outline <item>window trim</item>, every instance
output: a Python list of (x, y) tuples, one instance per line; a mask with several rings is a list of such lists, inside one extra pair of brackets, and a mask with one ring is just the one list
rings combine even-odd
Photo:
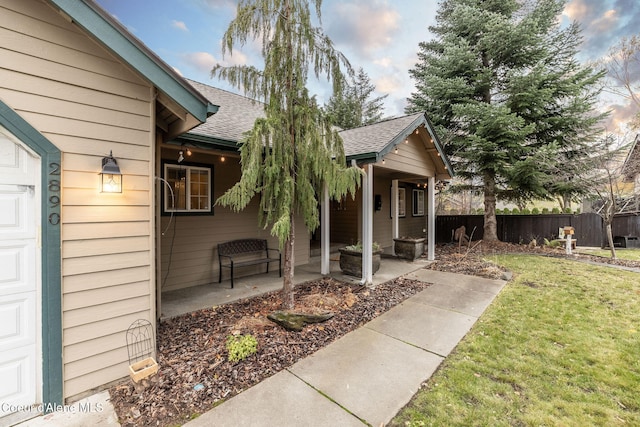
[[(398, 188), (398, 218), (406, 218), (406, 187), (400, 185)], [(390, 218), (393, 218), (394, 213), (392, 207), (392, 203), (390, 203)], [(393, 193), (393, 187), (391, 187), (390, 192), (390, 197), (392, 202), (394, 196)], [(401, 196), (402, 193), (402, 198)]]
[[(161, 213), (163, 216), (174, 215), (192, 216), (207, 215), (214, 215), (213, 202), (213, 166), (209, 164), (194, 163), (188, 162), (177, 163), (169, 161), (162, 161), (162, 177), (166, 182), (162, 182), (161, 201)], [(171, 209), (168, 205), (171, 194), (167, 186), (169, 184), (167, 177), (169, 169), (181, 169), (185, 170), (186, 176), (190, 176), (190, 171), (194, 170), (206, 170), (208, 174), (208, 209)], [(190, 200), (191, 194), (187, 193), (186, 197)], [(190, 189), (187, 182), (184, 187)], [(190, 202), (185, 204), (190, 207)]]
[(413, 189), (412, 194), (412, 216), (417, 217), (425, 215), (425, 206), (424, 190), (417, 189)]

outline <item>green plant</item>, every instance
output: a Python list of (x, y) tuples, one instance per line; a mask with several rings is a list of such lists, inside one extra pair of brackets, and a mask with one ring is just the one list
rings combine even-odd
[(536, 207), (534, 207), (531, 211), (532, 214), (536, 215), (540, 214), (540, 209)]
[(558, 214), (560, 213), (560, 209), (558, 207), (554, 207), (551, 212), (554, 214)]
[(545, 208), (542, 209), (542, 214), (548, 214), (550, 213), (549, 209), (545, 207)]
[(228, 360), (231, 362), (236, 362), (241, 361), (254, 354), (257, 352), (257, 347), (258, 343), (255, 337), (250, 334), (244, 335), (228, 335), (226, 342), (226, 348), (228, 352)]
[(528, 208), (524, 208), (523, 210), (522, 208), (521, 214), (523, 214), (527, 215), (531, 214), (531, 212)]
[(497, 208), (495, 211), (496, 215), (500, 215), (504, 213), (503, 212), (502, 209)]
[[(357, 243), (353, 245), (349, 245), (345, 247), (346, 250), (356, 252), (362, 252), (363, 248), (362, 249), (362, 244), (359, 240)], [(372, 247), (373, 252), (378, 252), (381, 248), (378, 242), (373, 242)]]
[(570, 214), (571, 212), (572, 214), (572, 211), (570, 207), (565, 207), (567, 208), (564, 208), (563, 212), (566, 213)]
[(512, 214), (515, 214), (516, 215), (521, 213), (520, 209), (516, 207), (515, 206), (512, 210)]

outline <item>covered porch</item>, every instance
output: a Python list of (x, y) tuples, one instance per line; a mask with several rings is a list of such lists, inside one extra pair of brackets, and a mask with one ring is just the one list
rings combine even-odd
[[(238, 278), (233, 289), (229, 288), (229, 282), (212, 283), (164, 292), (163, 295), (161, 319), (166, 319), (202, 309), (248, 298), (268, 292), (281, 290), (283, 285), (282, 279), (276, 271), (265, 274), (259, 274)], [(392, 257), (385, 257), (379, 270), (373, 278), (373, 286), (389, 281), (426, 267), (431, 263), (423, 257), (413, 262)], [(308, 263), (296, 267), (294, 281), (296, 285), (305, 282), (319, 279), (323, 277), (320, 271), (321, 256), (312, 256)], [(355, 277), (342, 274), (337, 259), (332, 255), (329, 276), (340, 281), (352, 283), (359, 283), (360, 279)]]

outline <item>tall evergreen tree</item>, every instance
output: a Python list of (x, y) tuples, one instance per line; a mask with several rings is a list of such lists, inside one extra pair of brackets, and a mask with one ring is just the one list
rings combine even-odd
[[(318, 196), (326, 185), (331, 198), (339, 198), (350, 192), (354, 195), (361, 172), (358, 168), (347, 168), (341, 139), (306, 88), (307, 79), (310, 70), (318, 77), (324, 75), (333, 83), (335, 92), (340, 91), (340, 85), (344, 80), (342, 69), (350, 70), (349, 63), (334, 47), (331, 41), (319, 28), (312, 26), (308, 1), (292, 0), (239, 0), (236, 17), (230, 24), (223, 37), (223, 54), (230, 53), (236, 44), (244, 45), (249, 38), (262, 40), (263, 71), (251, 66), (214, 67), (211, 74), (225, 79), (254, 99), (264, 100), (266, 117), (256, 120), (253, 128), (245, 137), (240, 148), (242, 173), (241, 179), (216, 202), (237, 210), (243, 209), (255, 195), (260, 194), (259, 220), (262, 226), (271, 228), (272, 235), (277, 236), (284, 254), (283, 305), (288, 309), (293, 307), (294, 246), (295, 238), (294, 215), (298, 214), (302, 216), (308, 229), (313, 230), (319, 226)], [(313, 0), (316, 14), (319, 20), (321, 0)]]
[(344, 82), (341, 92), (333, 94), (326, 106), (326, 111), (335, 125), (343, 129), (349, 129), (364, 125), (375, 123), (382, 118), (384, 110), (383, 101), (388, 95), (372, 97), (375, 91), (375, 85), (372, 84), (369, 77), (366, 73), (363, 68), (360, 68), (350, 83)]
[[(520, 202), (536, 198), (550, 198), (562, 191), (569, 197), (578, 190), (570, 181), (571, 160), (597, 149), (594, 128), (601, 117), (593, 112), (602, 74), (579, 64), (575, 58), (581, 40), (577, 24), (561, 29), (557, 18), (564, 8), (565, 0), (537, 0), (528, 3), (515, 0), (442, 0), (434, 25), (428, 29), (436, 36), (432, 41), (420, 43), (419, 62), (409, 73), (416, 81), (417, 90), (409, 99), (408, 112), (422, 110), (427, 111), (445, 141), (445, 148), (452, 159), (457, 174), (465, 179), (481, 178), (485, 209), (484, 240), (498, 240), (495, 213), (496, 198), (500, 197)], [(567, 163), (567, 179), (550, 175), (559, 162)]]

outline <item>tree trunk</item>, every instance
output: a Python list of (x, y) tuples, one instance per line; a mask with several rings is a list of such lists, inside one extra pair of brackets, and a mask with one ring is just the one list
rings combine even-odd
[(617, 260), (617, 256), (614, 244), (612, 233), (612, 225), (610, 221), (611, 220), (606, 220), (606, 229), (607, 237), (611, 253), (611, 259), (613, 260)]
[(485, 172), (483, 177), (484, 185), (484, 233), (483, 240), (488, 241), (498, 241), (497, 230), (497, 223), (495, 210), (496, 208), (496, 191), (495, 176), (489, 172)]
[(290, 310), (294, 308), (294, 285), (293, 281), (294, 277), (294, 245), (295, 235), (294, 216), (292, 212), (290, 215), (291, 224), (289, 237), (285, 243), (284, 250), (284, 271), (282, 295), (282, 299), (283, 309)]

